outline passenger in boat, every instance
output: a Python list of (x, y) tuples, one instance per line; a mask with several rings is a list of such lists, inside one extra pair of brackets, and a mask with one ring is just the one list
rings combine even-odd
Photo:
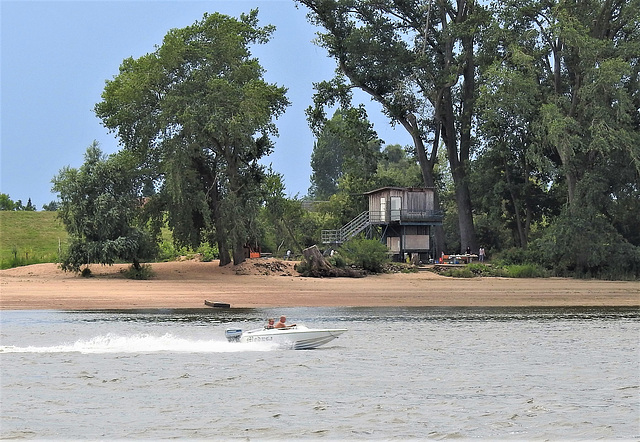
[(273, 329), (274, 327), (274, 318), (269, 318), (268, 320), (268, 324), (266, 325), (265, 326), (266, 329)]
[(295, 324), (292, 324), (288, 325), (284, 322), (286, 322), (286, 318), (284, 315), (280, 317), (280, 321), (277, 323), (276, 323), (274, 327), (279, 329), (280, 328), (289, 328), (295, 326)]

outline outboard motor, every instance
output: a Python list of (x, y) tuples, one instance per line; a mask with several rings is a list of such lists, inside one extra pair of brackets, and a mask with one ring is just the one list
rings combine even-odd
[(225, 334), (226, 337), (229, 342), (239, 342), (243, 332), (242, 329), (233, 328), (230, 328), (226, 329)]

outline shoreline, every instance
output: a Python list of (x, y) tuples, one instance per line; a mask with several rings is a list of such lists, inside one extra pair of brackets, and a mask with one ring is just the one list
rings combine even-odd
[(205, 300), (230, 304), (231, 308), (346, 307), (542, 307), (567, 306), (640, 307), (640, 282), (628, 281), (579, 280), (564, 278), (524, 279), (502, 278), (477, 278), (465, 279), (445, 277), (429, 272), (387, 274), (370, 276), (363, 278), (301, 278), (293, 268), (294, 262), (271, 260), (250, 260), (242, 265), (220, 267), (217, 262), (186, 261), (151, 264), (156, 277), (142, 281), (124, 279), (121, 273), (128, 265), (101, 266), (95, 265), (91, 267), (94, 277), (86, 278), (63, 272), (54, 264), (41, 264), (0, 271), (0, 310), (108, 310), (149, 309), (212, 309), (204, 304)]

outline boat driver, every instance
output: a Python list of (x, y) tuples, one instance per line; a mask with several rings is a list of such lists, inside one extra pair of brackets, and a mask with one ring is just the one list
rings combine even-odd
[(268, 324), (266, 325), (265, 326), (266, 329), (273, 329), (274, 327), (274, 318), (269, 318), (268, 320)]
[(287, 325), (286, 323), (285, 325), (286, 319), (285, 315), (281, 316), (279, 322), (275, 324), (274, 328), (287, 328), (295, 326), (295, 324)]

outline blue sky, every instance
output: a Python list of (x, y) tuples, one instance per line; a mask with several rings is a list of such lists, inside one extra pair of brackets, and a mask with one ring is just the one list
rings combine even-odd
[[(275, 141), (275, 152), (262, 162), (272, 164), (275, 171), (283, 174), (288, 195), (306, 195), (309, 186), (310, 160), (314, 139), (308, 127), (304, 111), (311, 103), (313, 92), (312, 83), (332, 78), (335, 65), (323, 49), (311, 43), (317, 30), (306, 20), (306, 9), (296, 7), (294, 0), (172, 1), (11, 1), (1, 0), (0, 143), (1, 152), (0, 191), (26, 203), (29, 197), (38, 209), (56, 198), (51, 192), (51, 179), (63, 166), (80, 167), (87, 146), (97, 139), (107, 154), (118, 150), (118, 140), (104, 128), (91, 109), (100, 99), (105, 80), (115, 77), (123, 59), (131, 56), (136, 58), (154, 50), (169, 29), (185, 27), (202, 18), (205, 12), (218, 12), (236, 17), (257, 7), (261, 25), (272, 24), (277, 28), (270, 42), (252, 50), (266, 70), (265, 80), (289, 88), (288, 97), (292, 104), (277, 122), (280, 135)], [(357, 96), (365, 105), (380, 137), (388, 144), (410, 144), (410, 137), (401, 129), (390, 128), (378, 105), (363, 96)]]

